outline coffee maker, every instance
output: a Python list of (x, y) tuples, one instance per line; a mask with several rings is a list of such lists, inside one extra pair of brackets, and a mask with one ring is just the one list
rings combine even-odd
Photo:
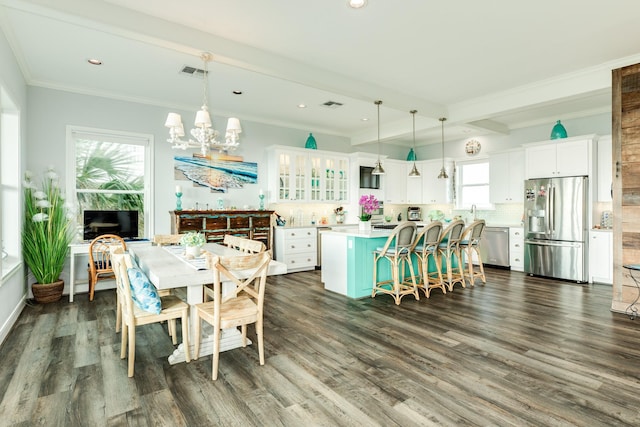
[(408, 207), (407, 212), (407, 219), (410, 221), (421, 221), (421, 208), (419, 207)]

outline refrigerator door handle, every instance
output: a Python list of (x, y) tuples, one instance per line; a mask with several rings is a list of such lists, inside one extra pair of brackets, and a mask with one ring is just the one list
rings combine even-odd
[(549, 210), (549, 231), (552, 235), (555, 231), (555, 186), (550, 184), (549, 193), (549, 198), (548, 202)]
[(535, 245), (542, 246), (566, 247), (574, 247), (578, 248), (582, 246), (582, 244), (581, 243), (571, 242), (554, 242), (535, 240), (531, 240), (527, 239), (526, 241), (525, 239), (525, 244)]

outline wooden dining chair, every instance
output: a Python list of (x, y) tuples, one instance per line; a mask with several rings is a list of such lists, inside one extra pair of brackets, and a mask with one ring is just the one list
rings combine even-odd
[[(222, 329), (241, 327), (243, 346), (246, 348), (247, 324), (255, 324), (258, 346), (260, 365), (264, 365), (264, 350), (263, 311), (267, 272), (271, 256), (267, 250), (256, 254), (249, 254), (230, 257), (219, 257), (207, 253), (208, 263), (213, 272), (213, 300), (195, 305), (198, 318), (194, 330), (194, 335), (197, 340), (195, 344), (195, 359), (199, 357), (201, 321), (205, 321), (213, 326), (212, 380), (217, 380), (218, 372), (221, 333)], [(234, 290), (222, 295), (222, 281), (228, 281), (235, 285)]]
[[(467, 265), (463, 270), (464, 277), (469, 280), (470, 285), (474, 287), (475, 279), (478, 278), (484, 283), (486, 283), (486, 279), (482, 259), (479, 250), (479, 243), (483, 236), (485, 228), (485, 220), (477, 220), (472, 223), (463, 231), (459, 245), (461, 254), (464, 255)], [(478, 263), (478, 270), (475, 269), (473, 261), (474, 255)]]
[(266, 245), (262, 242), (228, 234), (224, 236), (223, 244), (231, 248), (247, 253), (257, 253), (262, 252), (266, 249)]
[[(438, 263), (438, 246), (443, 228), (442, 222), (438, 221), (433, 221), (423, 228), (416, 238), (411, 251), (416, 257), (419, 263), (418, 265), (419, 275), (418, 287), (422, 289), (426, 297), (429, 298), (431, 289), (440, 288), (446, 295), (446, 289), (441, 270)], [(433, 266), (430, 269), (430, 260)]]
[[(396, 304), (399, 305), (403, 296), (411, 294), (415, 296), (416, 300), (419, 300), (419, 294), (416, 280), (416, 276), (411, 257), (411, 248), (413, 247), (416, 236), (417, 227), (415, 222), (409, 221), (405, 221), (396, 226), (388, 237), (384, 246), (373, 251), (373, 282), (372, 299), (379, 293), (387, 294), (392, 296)], [(386, 259), (390, 263), (391, 275), (391, 279), (379, 281), (377, 280), (379, 267), (378, 262)], [(406, 272), (407, 266), (409, 269), (409, 277), (407, 277)]]
[[(244, 253), (258, 253), (266, 251), (266, 246), (263, 242), (226, 234), (222, 243), (226, 246)], [(204, 294), (204, 298), (205, 302), (213, 299), (214, 293), (213, 284), (203, 286)]]
[[(154, 285), (145, 280), (146, 276), (134, 266), (129, 254), (125, 254), (121, 249), (115, 249), (111, 256), (122, 307), (121, 359), (127, 358), (127, 347), (128, 349), (128, 377), (133, 377), (134, 373), (136, 326), (166, 321), (173, 325), (173, 329), (176, 330), (176, 320), (181, 318), (183, 344), (186, 362), (190, 362), (189, 333), (189, 305), (174, 295), (159, 297), (155, 291)], [(132, 282), (129, 277), (135, 277), (138, 283), (133, 283), (133, 288), (136, 292), (132, 292)], [(173, 344), (177, 345), (177, 338), (175, 333), (172, 339)], [(156, 297), (159, 301), (155, 301)]]
[(120, 236), (112, 234), (105, 234), (98, 236), (92, 240), (89, 246), (89, 264), (88, 268), (89, 294), (89, 300), (93, 302), (96, 284), (99, 280), (108, 279), (114, 279), (114, 272), (111, 264), (109, 247), (113, 245), (121, 246), (126, 251), (126, 243)]
[(444, 265), (446, 268), (446, 280), (443, 276), (449, 292), (453, 290), (455, 283), (459, 283), (466, 288), (464, 279), (462, 262), (459, 244), (465, 225), (464, 221), (457, 220), (450, 223), (443, 231), (438, 246), (438, 269), (443, 270)]
[(153, 244), (160, 246), (179, 245), (183, 235), (181, 234), (158, 235), (158, 234), (153, 236)]

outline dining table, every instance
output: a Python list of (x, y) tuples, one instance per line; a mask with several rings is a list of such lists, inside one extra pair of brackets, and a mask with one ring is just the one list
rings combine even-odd
[[(207, 324), (202, 328), (201, 337), (194, 336), (195, 323), (200, 321), (194, 306), (204, 301), (204, 286), (213, 283), (213, 271), (208, 269), (203, 255), (194, 258), (186, 255), (183, 246), (173, 246), (138, 246), (129, 248), (129, 252), (140, 268), (147, 276), (152, 284), (159, 290), (169, 290), (179, 288), (186, 288), (186, 300), (190, 307), (190, 335), (189, 340), (192, 358), (194, 355), (196, 339), (200, 339), (200, 356), (213, 353), (213, 328)], [(240, 331), (236, 328), (223, 329), (220, 342), (220, 351), (226, 351), (242, 346), (242, 336)], [(202, 249), (220, 257), (232, 257), (246, 254), (232, 248), (216, 243), (206, 243)], [(271, 259), (268, 269), (267, 276), (287, 274), (287, 265)], [(181, 343), (176, 350), (169, 356), (168, 361), (173, 364), (185, 361), (184, 347)], [(223, 294), (233, 291), (235, 284), (229, 281), (222, 281), (222, 288)], [(253, 271), (250, 269), (234, 272), (239, 277), (249, 277)], [(246, 340), (249, 345), (251, 340)]]

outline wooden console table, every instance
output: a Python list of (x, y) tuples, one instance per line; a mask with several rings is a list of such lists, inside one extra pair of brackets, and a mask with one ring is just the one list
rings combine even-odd
[(266, 210), (259, 211), (237, 210), (184, 210), (180, 211), (171, 211), (171, 234), (178, 234), (193, 231), (198, 231), (205, 234), (208, 243), (222, 243), (226, 234), (262, 241), (269, 250), (272, 245), (272, 215), (274, 211)]

